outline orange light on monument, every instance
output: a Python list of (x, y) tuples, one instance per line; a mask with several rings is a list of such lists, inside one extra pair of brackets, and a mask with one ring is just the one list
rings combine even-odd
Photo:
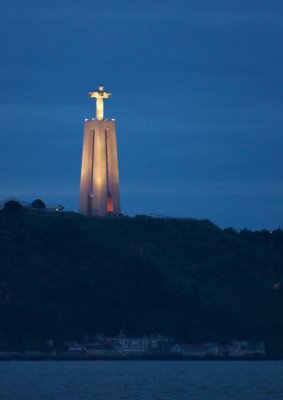
[(109, 213), (113, 213), (113, 203), (112, 196), (108, 196), (107, 201), (107, 212)]

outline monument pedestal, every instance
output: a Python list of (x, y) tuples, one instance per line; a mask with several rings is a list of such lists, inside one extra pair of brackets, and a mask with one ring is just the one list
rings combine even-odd
[[(84, 135), (82, 159), (80, 198), (80, 213), (85, 215), (104, 216), (110, 214), (117, 215), (121, 214), (119, 183), (118, 162), (116, 136), (116, 128), (114, 120), (101, 119), (104, 116), (100, 114), (100, 119), (91, 120), (86, 120), (84, 126)], [(90, 92), (92, 93), (102, 93), (101, 92)]]

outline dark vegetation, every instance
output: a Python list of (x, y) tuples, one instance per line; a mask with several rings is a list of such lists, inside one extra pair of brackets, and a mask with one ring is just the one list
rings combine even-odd
[(42, 210), (46, 208), (46, 204), (40, 199), (38, 199), (34, 200), (31, 204), (31, 207), (39, 210)]
[(9, 214), (14, 214), (19, 213), (22, 209), (23, 208), (21, 204), (19, 202), (12, 200), (11, 201), (7, 201), (4, 206), (4, 211)]
[(270, 355), (283, 355), (283, 288), (280, 284), (283, 279), (283, 230), (254, 232), (245, 230), (238, 233), (231, 229), (222, 230), (208, 221), (146, 218), (88, 218), (72, 213), (27, 212), (19, 209), (0, 212), (0, 348), (33, 347), (51, 338), (60, 343), (67, 339), (77, 339), (100, 332), (110, 335), (117, 334), (121, 328), (129, 335), (156, 333), (168, 334), (182, 341), (195, 342), (208, 341), (225, 341), (232, 339), (264, 340)]

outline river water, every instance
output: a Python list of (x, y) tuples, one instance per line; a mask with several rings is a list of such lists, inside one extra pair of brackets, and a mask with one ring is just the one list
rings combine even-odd
[(283, 400), (283, 362), (279, 361), (250, 362), (202, 361), (80, 361), (55, 362), (51, 361), (39, 362), (0, 362), (0, 400), (226, 400)]

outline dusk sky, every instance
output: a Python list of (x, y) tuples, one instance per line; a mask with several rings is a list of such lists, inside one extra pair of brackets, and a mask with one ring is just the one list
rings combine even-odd
[(78, 211), (80, 174), (84, 119), (95, 117), (95, 101), (88, 98), (88, 92), (101, 84), (114, 95), (104, 103), (106, 117), (116, 119), (119, 157), (122, 210), (124, 214), (156, 214), (181, 217), (206, 218), (223, 227), (262, 229), (276, 229), (283, 221), (283, 0), (267, 0), (108, 0), (104, 1), (88, 0), (2, 0), (0, 17), (1, 47), (0, 80), (0, 122), (1, 130), (0, 165), (1, 176), (0, 199), (15, 196), (27, 201), (39, 198), (51, 203), (59, 202), (69, 210)]

